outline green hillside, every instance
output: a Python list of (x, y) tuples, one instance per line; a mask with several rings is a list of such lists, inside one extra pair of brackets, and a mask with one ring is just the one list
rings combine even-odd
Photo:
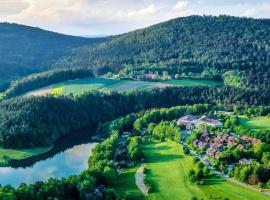
[(87, 44), (88, 45), (104, 40), (105, 39), (92, 39), (79, 37), (69, 36), (44, 30), (37, 28), (15, 24), (4, 23), (0, 23), (0, 85), (0, 90), (6, 87), (10, 81), (22, 76), (35, 72), (48, 69), (54, 62), (63, 56), (69, 55), (69, 54), (73, 48), (79, 47)]
[(253, 89), (268, 89), (270, 85), (270, 76), (269, 67), (270, 61), (269, 56), (270, 46), (266, 41), (270, 40), (270, 19), (260, 19), (244, 18), (225, 16), (214, 17), (210, 16), (189, 16), (191, 17), (178, 18), (143, 29), (121, 35), (115, 36), (111, 40), (92, 46), (86, 46), (75, 51), (72, 55), (58, 62), (54, 67), (69, 66), (73, 66), (90, 67), (95, 66), (122, 67), (129, 65), (135, 73), (139, 69), (146, 72), (153, 71), (168, 71), (172, 73), (179, 73), (191, 77), (199, 76), (203, 78), (216, 79), (227, 78), (222, 76), (225, 71), (232, 71), (233, 76), (241, 76), (241, 78), (234, 78), (241, 82), (232, 84), (239, 85)]

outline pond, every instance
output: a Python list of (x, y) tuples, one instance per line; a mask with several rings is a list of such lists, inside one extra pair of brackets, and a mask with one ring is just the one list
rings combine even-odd
[(88, 165), (87, 162), (93, 148), (97, 143), (91, 142), (91, 137), (94, 133), (86, 129), (78, 132), (75, 132), (60, 140), (54, 148), (48, 152), (41, 155), (20, 161), (11, 161), (10, 166), (12, 167), (0, 167), (0, 184), (5, 185), (9, 184), (15, 187), (19, 186), (21, 182), (28, 183), (34, 183), (37, 181), (46, 181), (49, 177), (57, 178), (66, 177), (72, 175), (76, 175), (83, 171), (87, 169)]

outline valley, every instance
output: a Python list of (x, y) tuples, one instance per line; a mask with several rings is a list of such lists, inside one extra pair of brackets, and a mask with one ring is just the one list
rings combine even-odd
[[(270, 198), (270, 35), (270, 20), (266, 18), (237, 17), (224, 15), (202, 16), (193, 15), (173, 19), (126, 33), (98, 38), (86, 38), (62, 34), (33, 27), (11, 23), (0, 23), (0, 200), (178, 200), (239, 200), (264, 200)], [(73, 9), (63, 6), (62, 12), (74, 12), (79, 10), (80, 1)], [(82, 31), (96, 24), (91, 22), (80, 24)], [(126, 11), (130, 17), (137, 13), (144, 14), (148, 9), (135, 12)], [(57, 15), (57, 19), (61, 20), (63, 15)], [(70, 17), (70, 24), (76, 23)], [(85, 21), (87, 14), (80, 18)], [(56, 19), (51, 15), (50, 20)]]

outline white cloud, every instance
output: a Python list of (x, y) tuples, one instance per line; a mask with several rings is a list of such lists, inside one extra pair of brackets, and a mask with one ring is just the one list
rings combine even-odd
[(189, 2), (187, 1), (181, 1), (177, 2), (177, 3), (173, 8), (172, 10), (176, 12), (182, 12), (187, 10), (188, 8)]
[(269, 15), (270, 11), (270, 3), (264, 3), (262, 4), (255, 4), (257, 5), (249, 4), (240, 4), (239, 3), (238, 8), (242, 10), (240, 16), (255, 17), (262, 18), (270, 17)]
[(176, 17), (187, 16), (193, 14), (209, 14), (214, 15), (225, 14), (239, 16), (259, 17), (270, 18), (270, 5), (269, 0), (256, 0), (256, 2), (252, 0), (224, 0), (220, 1), (206, 0), (117, 0), (0, 0), (0, 19), (3, 21), (15, 22), (35, 26), (60, 32), (82, 35), (87, 34), (115, 34), (129, 31), (147, 26)]
[(147, 7), (139, 10), (131, 11), (127, 13), (127, 16), (132, 17), (145, 17), (152, 16), (158, 12), (160, 10), (153, 4), (152, 4)]
[(20, 12), (29, 6), (28, 2), (25, 0), (0, 0), (0, 15), (9, 15), (16, 14)]

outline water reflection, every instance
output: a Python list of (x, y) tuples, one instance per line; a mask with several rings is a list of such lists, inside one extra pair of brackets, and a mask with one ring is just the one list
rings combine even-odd
[(33, 183), (37, 181), (46, 181), (49, 177), (53, 177), (57, 178), (66, 177), (70, 175), (80, 174), (79, 173), (87, 168), (87, 163), (90, 153), (95, 145), (95, 143), (85, 144), (76, 146), (64, 152), (58, 154), (51, 158), (38, 162), (31, 167), (25, 168), (17, 168), (17, 169), (9, 167), (0, 168), (0, 184), (4, 185), (6, 184), (10, 184), (16, 187), (22, 182), (27, 183)]
[(96, 132), (96, 127), (90, 127), (92, 128), (87, 128), (71, 133), (57, 141), (56, 145), (48, 152), (43, 154), (22, 160), (18, 161), (16, 160), (12, 160), (8, 163), (10, 167), (0, 167), (0, 184), (3, 185), (10, 184), (15, 187), (19, 186), (21, 182), (28, 183), (34, 183), (37, 181), (45, 181), (51, 177), (57, 178), (66, 177), (70, 175), (75, 175), (86, 169), (87, 169), (87, 162), (90, 154), (92, 150), (96, 143), (91, 142), (91, 138)]

